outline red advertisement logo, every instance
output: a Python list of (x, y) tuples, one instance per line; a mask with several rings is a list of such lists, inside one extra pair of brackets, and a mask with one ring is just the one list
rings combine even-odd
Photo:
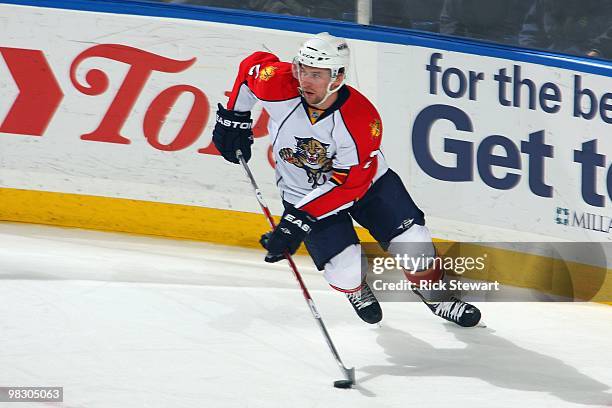
[[(196, 57), (186, 60), (176, 60), (122, 44), (100, 44), (84, 50), (71, 62), (69, 74), (72, 85), (84, 95), (94, 97), (109, 91), (109, 76), (101, 69), (89, 68), (81, 83), (75, 74), (82, 63), (91, 58), (103, 58), (129, 65), (129, 69), (117, 90), (109, 107), (94, 130), (79, 135), (82, 140), (107, 143), (130, 144), (130, 135), (122, 133), (124, 125), (153, 72), (172, 74), (183, 72), (195, 63)], [(0, 126), (0, 132), (36, 136), (42, 136), (56, 113), (64, 95), (56, 78), (42, 51), (26, 49), (0, 47), (0, 55), (4, 60), (19, 90), (19, 94)], [(178, 151), (193, 145), (202, 134), (210, 115), (210, 105), (206, 94), (199, 88), (186, 84), (172, 86), (162, 91), (155, 97), (146, 110), (142, 126), (144, 137), (153, 148), (165, 151)], [(172, 141), (168, 143), (161, 143), (159, 135), (167, 116), (180, 96), (186, 93), (192, 94), (194, 101), (185, 122)], [(264, 110), (253, 128), (255, 138), (266, 136), (268, 116)], [(220, 155), (211, 143), (197, 152), (203, 154)], [(87, 128), (76, 132), (87, 132)]]
[(0, 47), (0, 54), (3, 58), (19, 90), (18, 96), (0, 126), (0, 132), (37, 136), (42, 136), (54, 115), (64, 95), (42, 51), (24, 49)]

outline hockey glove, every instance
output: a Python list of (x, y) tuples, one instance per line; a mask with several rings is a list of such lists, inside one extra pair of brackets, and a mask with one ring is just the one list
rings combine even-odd
[(240, 149), (246, 162), (248, 162), (251, 156), (251, 146), (253, 142), (252, 121), (250, 117), (250, 112), (239, 112), (225, 109), (221, 104), (218, 104), (218, 108), (215, 127), (213, 131), (213, 142), (216, 147), (224, 158), (228, 161), (239, 165), (239, 161), (236, 157), (236, 151)]
[(317, 221), (304, 211), (291, 207), (285, 211), (280, 222), (275, 229), (261, 236), (260, 243), (268, 252), (265, 258), (265, 262), (273, 263), (277, 262), (285, 258), (284, 252), (288, 252), (294, 254), (306, 236), (311, 230), (312, 225)]

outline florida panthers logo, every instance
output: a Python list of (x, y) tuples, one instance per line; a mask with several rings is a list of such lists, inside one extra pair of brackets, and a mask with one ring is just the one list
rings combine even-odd
[(370, 128), (370, 133), (372, 137), (372, 138), (376, 138), (380, 137), (382, 130), (382, 128), (380, 120), (376, 119), (371, 122), (369, 126)]
[(274, 76), (276, 71), (278, 68), (275, 66), (267, 66), (260, 71), (259, 75), (259, 79), (262, 81), (268, 81)]
[(328, 177), (325, 173), (329, 172), (332, 168), (332, 160), (327, 157), (327, 149), (330, 145), (321, 142), (313, 138), (300, 138), (296, 137), (296, 147), (295, 152), (290, 148), (284, 148), (280, 150), (279, 155), (283, 160), (300, 168), (304, 169), (308, 177), (308, 181), (311, 185), (313, 189), (323, 184), (327, 181)]

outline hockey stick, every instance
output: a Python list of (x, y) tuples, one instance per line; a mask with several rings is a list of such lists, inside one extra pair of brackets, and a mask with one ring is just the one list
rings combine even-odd
[[(317, 322), (335, 360), (346, 380), (340, 380), (334, 381), (334, 387), (339, 388), (349, 388), (355, 384), (355, 377), (354, 368), (347, 368), (343, 363), (337, 351), (319, 313), (316, 308), (314, 302), (305, 285), (294, 261), (289, 253), (285, 252), (284, 254), (296, 279), (298, 282), (304, 297), (314, 318)], [(272, 229), (276, 227), (274, 220), (268, 207), (265, 202), (252, 173), (240, 150), (236, 150), (236, 157), (242, 165), (246, 174), (249, 179), (255, 194), (257, 200), (262, 210)]]

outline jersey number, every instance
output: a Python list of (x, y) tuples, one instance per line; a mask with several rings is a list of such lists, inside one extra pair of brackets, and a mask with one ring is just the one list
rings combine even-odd
[[(371, 166), (373, 159), (371, 159), (367, 161), (364, 166), (363, 169), (367, 169)], [(377, 151), (372, 151), (369, 157), (372, 158), (376, 156), (377, 156)]]
[(260, 76), (259, 75), (260, 68), (261, 64), (258, 64), (251, 67), (248, 73), (248, 75), (256, 77)]

